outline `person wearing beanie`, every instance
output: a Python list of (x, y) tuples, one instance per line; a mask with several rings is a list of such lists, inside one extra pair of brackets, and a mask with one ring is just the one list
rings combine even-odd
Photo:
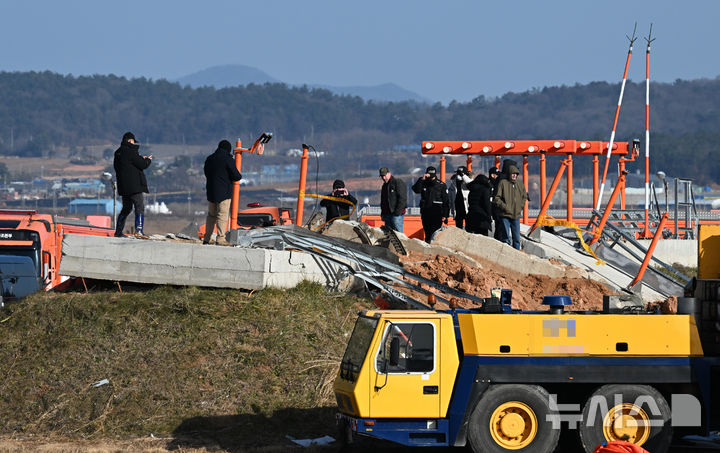
[(497, 191), (493, 199), (493, 203), (498, 209), (504, 227), (506, 238), (505, 242), (519, 250), (521, 250), (519, 218), (523, 210), (525, 202), (530, 199), (524, 186), (518, 179), (519, 171), (515, 165), (509, 165), (507, 171), (508, 179), (502, 179), (498, 185)]
[(144, 171), (151, 164), (153, 156), (140, 156), (139, 151), (139, 146), (132, 132), (127, 132), (123, 135), (120, 147), (115, 151), (113, 164), (116, 175), (118, 193), (122, 199), (122, 208), (116, 221), (115, 237), (126, 237), (123, 232), (126, 220), (134, 208), (135, 214), (135, 237), (149, 239), (144, 232), (144, 198), (143, 193), (148, 193), (148, 186)]
[[(323, 198), (319, 205), (326, 208), (326, 223), (330, 222), (337, 219), (349, 219), (350, 208), (357, 206), (357, 199), (349, 193), (345, 187), (344, 181), (338, 179), (333, 182), (333, 192), (327, 195), (335, 199)], [(340, 201), (338, 199), (346, 200), (346, 202)]]
[(216, 245), (228, 245), (226, 238), (231, 200), (233, 192), (233, 183), (241, 180), (241, 175), (236, 167), (232, 152), (232, 147), (229, 141), (222, 140), (215, 151), (206, 158), (204, 165), (204, 172), (206, 179), (206, 190), (208, 206), (203, 244), (210, 244), (213, 232), (217, 228)]
[(449, 202), (448, 191), (445, 183), (438, 179), (435, 167), (429, 166), (424, 175), (418, 179), (412, 187), (412, 191), (421, 195), (420, 207), (421, 209), (421, 218), (426, 242), (430, 243), (433, 235), (437, 230), (441, 228), (443, 223), (447, 224), (449, 213)]
[(386, 227), (398, 232), (403, 233), (404, 229), (404, 216), (406, 212), (407, 204), (407, 189), (405, 184), (400, 178), (395, 178), (387, 167), (381, 167), (379, 170), (379, 175), (383, 182), (381, 190), (381, 217)]

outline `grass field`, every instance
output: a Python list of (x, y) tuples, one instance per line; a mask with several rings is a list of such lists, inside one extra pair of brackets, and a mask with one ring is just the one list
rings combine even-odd
[[(121, 443), (130, 439), (161, 439), (162, 448), (185, 451), (194, 448), (218, 448), (231, 451), (292, 445), (286, 436), (313, 438), (334, 434), (334, 399), (331, 386), (358, 309), (368, 306), (366, 301), (345, 295), (330, 294), (318, 285), (304, 284), (287, 291), (269, 289), (250, 294), (238, 291), (164, 287), (90, 293), (38, 294), (0, 310), (0, 438), (62, 439)], [(104, 451), (126, 451), (119, 447)]]

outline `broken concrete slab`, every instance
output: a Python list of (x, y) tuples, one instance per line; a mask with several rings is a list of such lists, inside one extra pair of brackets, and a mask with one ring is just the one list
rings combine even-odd
[(126, 238), (111, 238), (71, 234), (64, 237), (60, 273), (65, 276), (144, 283), (234, 288), (251, 290), (269, 287), (290, 288), (305, 280), (317, 282), (332, 288), (342, 289), (349, 284), (347, 270), (342, 266), (303, 252), (212, 246), (204, 246), (200, 244), (165, 241), (151, 241)]
[[(462, 252), (472, 258), (488, 260), (506, 268), (528, 275), (532, 274), (545, 275), (553, 278), (566, 277), (567, 269), (533, 255), (517, 250), (505, 243), (500, 242), (491, 237), (469, 233), (461, 229), (450, 226), (435, 233), (433, 245), (438, 245)], [(573, 274), (574, 278), (578, 274)]]
[[(560, 234), (553, 234), (543, 231), (539, 235), (539, 242), (526, 241), (526, 252), (539, 253), (548, 258), (556, 258), (576, 268), (587, 270), (587, 277), (603, 283), (616, 292), (621, 291), (628, 286), (634, 277), (607, 264), (599, 264), (595, 258), (584, 253), (577, 246), (578, 240), (569, 239)], [(645, 302), (651, 302), (666, 299), (664, 295), (654, 290), (643, 282), (637, 288)], [(521, 233), (526, 235), (530, 227), (521, 223)]]

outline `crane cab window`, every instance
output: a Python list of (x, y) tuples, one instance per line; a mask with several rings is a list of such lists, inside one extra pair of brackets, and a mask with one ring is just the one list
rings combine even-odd
[(377, 373), (397, 374), (420, 373), (431, 373), (435, 368), (435, 325), (427, 322), (405, 323), (389, 322), (386, 328), (381, 345), (376, 356), (376, 369)]

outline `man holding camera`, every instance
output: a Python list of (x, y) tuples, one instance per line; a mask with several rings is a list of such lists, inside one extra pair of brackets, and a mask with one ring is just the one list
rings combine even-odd
[(437, 177), (437, 172), (435, 167), (431, 166), (426, 169), (425, 174), (416, 181), (412, 188), (413, 192), (421, 194), (420, 209), (421, 207), (421, 218), (425, 236), (425, 241), (430, 243), (433, 233), (442, 227), (442, 223), (447, 224), (449, 213), (449, 200), (447, 188), (444, 182), (440, 181)]
[(321, 206), (326, 208), (326, 222), (329, 222), (338, 218), (348, 219), (351, 205), (354, 206), (357, 204), (357, 199), (348, 193), (344, 181), (338, 179), (333, 182), (333, 191), (329, 196), (336, 198), (347, 200), (349, 203), (336, 200), (324, 199), (321, 200), (320, 205)]

